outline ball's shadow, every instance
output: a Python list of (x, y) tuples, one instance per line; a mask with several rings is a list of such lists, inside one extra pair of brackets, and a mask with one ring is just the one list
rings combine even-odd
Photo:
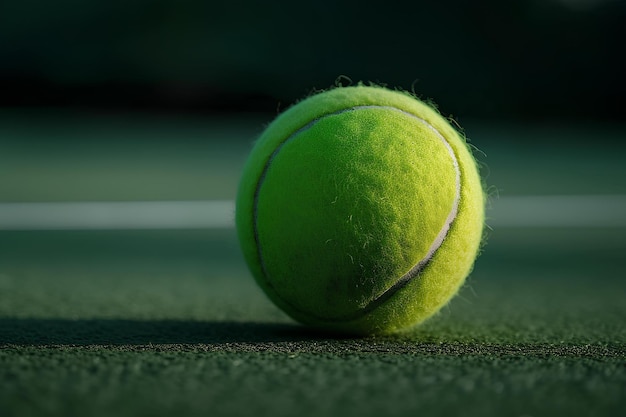
[(33, 319), (5, 318), (0, 320), (0, 345), (76, 345), (80, 346), (97, 345), (138, 345), (161, 344), (214, 344), (247, 343), (296, 342), (335, 339), (338, 336), (313, 331), (298, 325), (249, 322), (162, 320), (89, 319), (72, 320), (68, 319)]

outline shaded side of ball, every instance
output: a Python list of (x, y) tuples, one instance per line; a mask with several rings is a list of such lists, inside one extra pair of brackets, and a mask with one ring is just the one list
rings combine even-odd
[(258, 283), (276, 304), (295, 319), (315, 327), (359, 334), (388, 333), (419, 323), (438, 311), (457, 291), (470, 271), (480, 245), (484, 220), (484, 195), (475, 162), (465, 142), (446, 120), (430, 107), (407, 94), (378, 87), (357, 86), (334, 89), (311, 97), (290, 108), (271, 124), (255, 144), (243, 173), (238, 194), (236, 219), (239, 238), (245, 258)]

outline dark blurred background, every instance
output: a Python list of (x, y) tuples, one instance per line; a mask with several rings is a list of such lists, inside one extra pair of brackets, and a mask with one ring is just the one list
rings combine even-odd
[(89, 0), (5, 0), (0, 3), (0, 106), (7, 108), (63, 107), (102, 110), (211, 113), (236, 112), (274, 113), (315, 89), (364, 80), (414, 90), (420, 97), (433, 99), (445, 113), (462, 118), (495, 118), (512, 121), (624, 121), (626, 114), (626, 2), (618, 0), (571, 0), (477, 1), (382, 2), (354, 1), (279, 2), (186, 0)]

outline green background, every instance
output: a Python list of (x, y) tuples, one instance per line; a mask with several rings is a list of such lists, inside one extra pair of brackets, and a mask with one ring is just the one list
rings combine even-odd
[[(294, 416), (466, 415), (471, 416), (626, 416), (625, 234), (626, 157), (625, 2), (613, 0), (438, 1), (397, 4), (370, 1), (264, 2), (215, 2), (196, 0), (79, 1), (9, 0), (0, 2), (0, 216), (7, 203), (234, 200), (240, 171), (255, 138), (279, 111), (319, 88), (368, 80), (411, 91), (438, 104), (442, 113), (460, 122), (476, 151), (489, 192), (487, 244), (459, 295), (435, 317), (415, 329), (393, 336), (354, 339), (313, 332), (295, 324), (267, 300), (245, 268), (233, 228), (154, 230), (0, 230), (0, 416)], [(506, 205), (537, 197), (579, 196), (608, 205), (588, 212), (568, 227), (540, 227), (538, 219), (518, 228), (509, 220), (529, 214)], [(606, 227), (591, 227), (592, 220), (604, 216)]]
[(435, 100), (446, 113), (461, 117), (487, 117), (520, 121), (579, 120), (623, 120), (626, 106), (625, 60), (622, 40), (626, 38), (626, 3), (618, 0), (523, 0), (507, 2), (496, 0), (451, 0), (386, 3), (370, 0), (318, 0), (314, 2), (275, 1), (135, 0), (92, 0), (85, 2), (74, 0), (4, 0), (0, 6), (0, 105), (29, 107), (48, 106), (166, 110), (225, 113), (235, 111), (273, 113), (315, 89), (328, 88), (340, 75), (339, 83), (371, 81), (415, 91), (419, 96)]

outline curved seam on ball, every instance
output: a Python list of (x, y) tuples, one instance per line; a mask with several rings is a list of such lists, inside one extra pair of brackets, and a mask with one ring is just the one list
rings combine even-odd
[(399, 290), (404, 287), (422, 272), (430, 262), (443, 243), (453, 223), (457, 216), (460, 203), (461, 193), (461, 173), (459, 164), (453, 149), (444, 136), (431, 125), (423, 119), (409, 113), (407, 113), (425, 125), (436, 134), (443, 143), (449, 153), (455, 170), (455, 196), (452, 207), (443, 226), (435, 238), (426, 255), (405, 274), (381, 294), (375, 298), (364, 307), (360, 309), (356, 312), (354, 317), (346, 316), (344, 320), (356, 319), (376, 309), (385, 302)]
[[(267, 284), (280, 299), (294, 310), (324, 322), (344, 322), (358, 319), (381, 306), (399, 290), (407, 285), (425, 269), (443, 243), (457, 215), (461, 197), (461, 172), (457, 157), (452, 147), (446, 138), (433, 126), (425, 120), (407, 111), (391, 106), (369, 105), (359, 105), (322, 115), (312, 120), (295, 131), (277, 145), (264, 166), (256, 186), (253, 199), (253, 233), (260, 265)], [(441, 229), (435, 238), (426, 255), (392, 285), (380, 294), (372, 299), (368, 304), (351, 314), (332, 318), (318, 316), (300, 309), (281, 297), (269, 280), (268, 275), (261, 248), (257, 226), (259, 193), (272, 162), (284, 146), (303, 132), (311, 128), (324, 118), (358, 110), (372, 108), (396, 111), (404, 114), (423, 124), (435, 134), (443, 143), (451, 158), (455, 172), (455, 195), (452, 207)]]

